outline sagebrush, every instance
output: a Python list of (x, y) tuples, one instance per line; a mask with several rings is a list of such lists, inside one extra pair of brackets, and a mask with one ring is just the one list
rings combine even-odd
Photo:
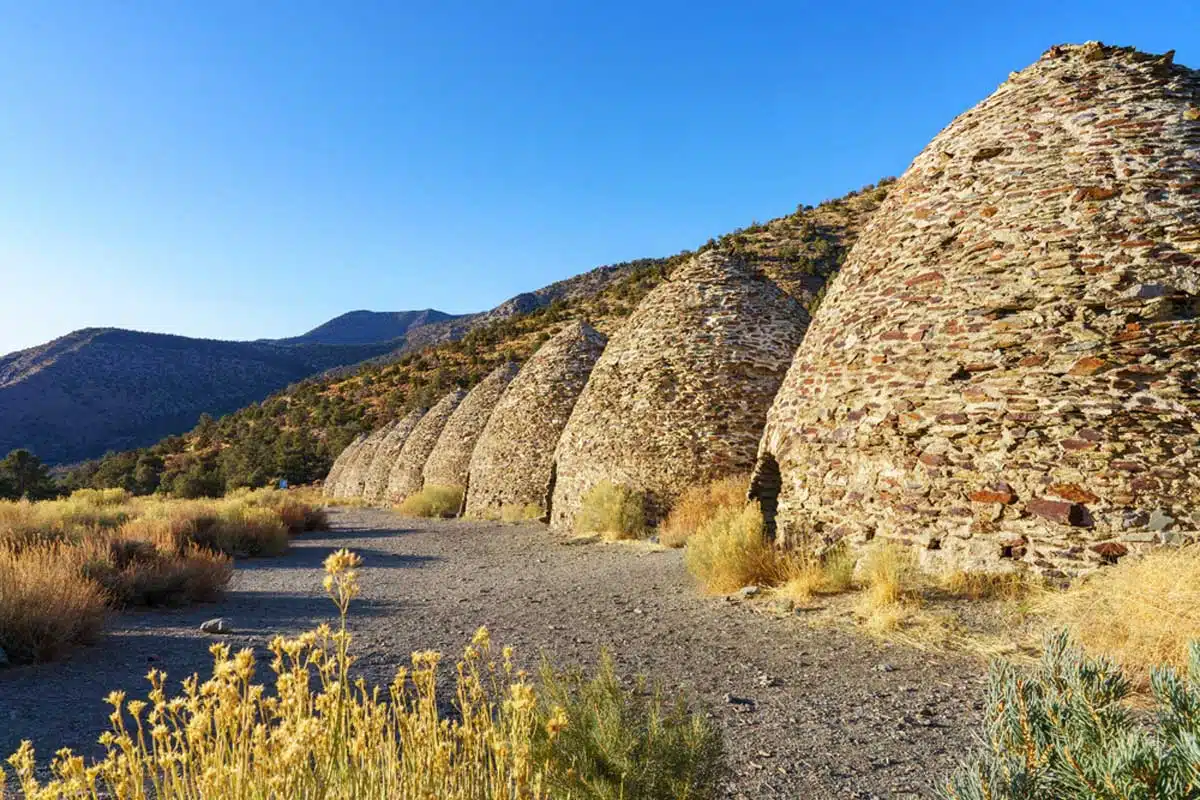
[(1191, 643), (1186, 674), (1166, 665), (1154, 669), (1151, 684), (1155, 706), (1154, 717), (1136, 717), (1127, 704), (1134, 684), (1112, 660), (1087, 656), (1063, 631), (1048, 637), (1039, 667), (1028, 675), (1006, 662), (997, 662), (992, 668), (987, 692), (980, 744), (965, 765), (942, 787), (941, 795), (948, 800), (1194, 800), (1200, 796), (1200, 644)]

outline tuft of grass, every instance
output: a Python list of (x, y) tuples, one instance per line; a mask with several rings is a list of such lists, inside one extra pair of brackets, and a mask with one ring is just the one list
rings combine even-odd
[(647, 531), (644, 494), (625, 486), (615, 484), (607, 480), (602, 480), (583, 495), (580, 509), (575, 522), (575, 532), (579, 534), (597, 533), (605, 538), (613, 540), (634, 539), (643, 537)]
[(802, 554), (794, 557), (786, 582), (776, 590), (776, 596), (791, 600), (799, 604), (809, 603), (817, 595), (838, 595), (854, 589), (854, 572), (857, 559), (845, 546), (838, 546), (831, 549), (820, 557)]
[[(438, 798), (442, 800), (548, 800), (552, 798), (716, 798), (723, 767), (720, 734), (679, 700), (669, 702), (658, 692), (624, 689), (607, 658), (593, 679), (547, 671), (541, 687), (515, 667), (511, 648), (495, 652), (486, 628), (479, 629), (452, 670), (449, 698), (437, 690), (445, 672), (440, 652), (417, 652), (388, 687), (371, 687), (351, 675), (351, 635), (346, 624), (350, 604), (358, 594), (359, 557), (342, 549), (327, 558), (325, 584), (341, 619), (291, 639), (276, 637), (271, 644), (274, 687), (254, 681), (258, 660), (249, 648), (234, 654), (227, 644), (214, 644), (212, 677), (185, 679), (181, 696), (169, 697), (167, 675), (152, 669), (148, 698), (127, 700), (124, 690), (109, 693), (112, 729), (100, 737), (105, 756), (93, 765), (67, 750), (59, 750), (43, 784), (32, 745), (26, 740), (9, 760), (20, 796), (177, 800), (196, 798), (322, 797), (331, 800), (391, 800), (395, 798)], [(6, 773), (0, 768), (0, 797)]]
[(536, 504), (527, 504), (523, 505), (515, 504), (504, 504), (500, 510), (500, 519), (504, 522), (513, 523), (535, 521), (541, 519), (544, 513), (542, 508)]
[(0, 547), (0, 646), (14, 664), (53, 660), (73, 646), (94, 641), (102, 627), (106, 611), (106, 601), (101, 587), (81, 575), (72, 556), (73, 548), (60, 542), (29, 547), (19, 552)]
[(1182, 669), (1188, 665), (1188, 642), (1200, 640), (1200, 546), (1193, 547), (1160, 549), (1139, 557), (1128, 557), (1079, 580), (1065, 590), (1045, 589), (1032, 595), (1031, 604), (1034, 611), (1051, 629), (1066, 629), (1077, 642), (1090, 651), (1112, 659), (1143, 687), (1147, 685), (1151, 669), (1162, 663)]
[(785, 582), (797, 569), (796, 557), (777, 548), (767, 539), (761, 510), (757, 503), (745, 503), (739, 508), (724, 508), (689, 538), (684, 557), (687, 568), (710, 594), (726, 594), (748, 585), (774, 586)]
[(680, 496), (659, 528), (659, 540), (663, 545), (674, 548), (683, 547), (691, 536), (723, 509), (732, 508), (740, 509), (746, 504), (750, 479), (748, 475), (736, 475), (718, 479), (704, 485), (690, 488)]
[(1025, 574), (1017, 571), (1005, 572), (972, 572), (957, 570), (938, 575), (932, 588), (933, 592), (945, 597), (975, 601), (984, 600), (1004, 600), (1015, 601), (1026, 597), (1032, 589), (1034, 584)]
[[(689, 798), (703, 800), (720, 796), (720, 783), (725, 774), (724, 748), (720, 735), (702, 715), (692, 712), (682, 697), (668, 698), (660, 686), (648, 686), (644, 679), (637, 680), (632, 691), (626, 689), (616, 676), (613, 659), (604, 651), (594, 675), (588, 678), (580, 670), (558, 674), (545, 662), (541, 670), (541, 710), (548, 723), (540, 728), (534, 755), (546, 765), (547, 786), (552, 795), (587, 800), (621, 800), (625, 798)], [(561, 730), (554, 729), (555, 719), (567, 722)]]
[(427, 485), (419, 492), (406, 498), (398, 507), (399, 512), (407, 516), (429, 518), (449, 518), (457, 516), (462, 506), (464, 490), (461, 486)]
[(856, 608), (868, 630), (880, 634), (898, 630), (911, 620), (920, 607), (919, 578), (916, 561), (911, 549), (889, 541), (877, 541), (868, 548), (859, 561), (857, 570), (861, 575), (863, 591)]

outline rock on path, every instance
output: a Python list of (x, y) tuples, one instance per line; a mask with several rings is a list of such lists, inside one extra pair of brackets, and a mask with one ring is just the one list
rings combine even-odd
[(101, 644), (78, 650), (65, 662), (0, 671), (0, 755), (8, 755), (23, 738), (32, 738), (44, 761), (61, 745), (92, 754), (108, 713), (101, 698), (114, 687), (143, 692), (148, 668), (167, 669), (173, 685), (191, 672), (208, 670), (210, 637), (197, 632), (201, 623), (219, 615), (236, 621), (236, 632), (223, 638), (232, 647), (255, 646), (262, 651), (274, 633), (295, 634), (334, 617), (334, 608), (321, 592), (321, 562), (334, 548), (349, 547), (364, 557), (363, 592), (351, 619), (359, 665), (370, 681), (387, 682), (412, 650), (434, 648), (456, 655), (478, 625), (487, 624), (496, 643), (513, 645), (529, 667), (544, 653), (557, 665), (593, 664), (601, 647), (611, 650), (622, 674), (643, 673), (698, 697), (725, 731), (733, 772), (728, 796), (752, 798), (893, 798), (929, 796), (931, 783), (954, 767), (972, 737), (984, 673), (977, 662), (881, 645), (849, 632), (807, 628), (798, 617), (779, 619), (749, 612), (743, 605), (700, 596), (684, 571), (679, 551), (646, 552), (625, 545), (567, 544), (538, 525), (405, 520), (380, 509), (334, 509), (334, 531), (303, 535), (284, 558), (240, 562), (226, 599), (217, 604), (174, 611), (147, 611), (116, 616)]

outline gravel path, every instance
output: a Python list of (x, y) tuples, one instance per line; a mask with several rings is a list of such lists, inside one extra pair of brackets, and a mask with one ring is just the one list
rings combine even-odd
[(210, 639), (197, 633), (200, 622), (217, 615), (230, 617), (239, 632), (227, 638), (235, 646), (263, 646), (275, 632), (296, 633), (333, 618), (333, 607), (320, 590), (321, 562), (333, 548), (348, 547), (364, 556), (363, 595), (352, 614), (359, 665), (371, 680), (386, 682), (412, 650), (434, 648), (457, 654), (478, 624), (487, 624), (495, 642), (513, 645), (531, 666), (543, 652), (559, 665), (592, 664), (601, 646), (611, 649), (623, 674), (643, 673), (699, 697), (725, 731), (733, 772), (731, 798), (894, 798), (930, 796), (930, 785), (957, 764), (979, 713), (983, 671), (976, 662), (881, 645), (847, 631), (807, 627), (799, 616), (780, 618), (750, 611), (745, 605), (700, 596), (683, 569), (679, 551), (649, 552), (625, 545), (568, 543), (537, 525), (412, 521), (373, 509), (333, 509), (334, 531), (303, 536), (285, 558), (240, 563), (226, 599), (217, 605), (119, 615), (100, 644), (79, 650), (64, 662), (0, 671), (0, 753), (7, 755), (24, 738), (32, 738), (44, 760), (63, 744), (89, 753), (108, 716), (101, 699), (113, 687), (140, 691), (149, 667), (165, 669), (174, 679), (208, 668)]

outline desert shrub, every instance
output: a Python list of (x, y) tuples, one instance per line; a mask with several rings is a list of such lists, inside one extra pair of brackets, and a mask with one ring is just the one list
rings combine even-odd
[(598, 533), (607, 538), (616, 539), (632, 539), (642, 537), (647, 530), (643, 494), (626, 487), (603, 480), (587, 491), (581, 499), (581, 505), (575, 524), (576, 534)]
[(273, 510), (292, 534), (328, 529), (328, 518), (322, 505), (307, 499), (298, 492), (260, 489), (252, 491), (243, 491), (227, 497), (226, 502), (237, 500), (255, 506)]
[(1039, 667), (1028, 676), (1006, 661), (993, 664), (986, 694), (981, 744), (940, 792), (947, 800), (1125, 800), (1129, 798), (1193, 800), (1200, 796), (1200, 643), (1190, 645), (1187, 675), (1166, 664), (1154, 670), (1151, 686), (1157, 713), (1154, 718), (1138, 719), (1126, 705), (1134, 686), (1116, 663), (1104, 658), (1090, 657), (1072, 643), (1064, 631), (1048, 637)]
[(461, 507), (465, 490), (458, 486), (428, 485), (424, 487), (421, 491), (405, 499), (398, 508), (399, 512), (408, 516), (429, 518), (434, 517), (447, 518), (457, 516)]
[(229, 557), (190, 544), (180, 553), (171, 544), (167, 550), (151, 540), (117, 537), (106, 540), (94, 539), (83, 543), (70, 554), (77, 562), (80, 575), (100, 586), (109, 605), (120, 608), (131, 607), (175, 606), (196, 602), (210, 602), (218, 600), (233, 573)]
[(1066, 628), (1077, 641), (1090, 651), (1111, 657), (1144, 686), (1152, 667), (1165, 662), (1182, 669), (1188, 661), (1188, 642), (1200, 639), (1200, 546), (1161, 549), (1137, 558), (1126, 558), (1116, 565), (1106, 567), (1076, 582), (1064, 591), (1048, 590), (1035, 597), (1032, 605), (1047, 621), (1050, 628)]
[[(127, 700), (124, 692), (110, 693), (113, 729), (101, 738), (106, 757), (91, 766), (69, 751), (59, 751), (51, 765), (49, 785), (40, 784), (33, 746), (25, 741), (9, 761), (23, 796), (177, 800), (196, 798), (322, 797), (331, 800), (390, 800), (394, 798), (438, 798), (442, 800), (539, 800), (564, 796), (554, 790), (554, 781), (569, 780), (572, 763), (583, 781), (574, 797), (709, 798), (720, 770), (718, 735), (680, 705), (622, 691), (608, 664), (593, 681), (559, 679), (539, 688), (514, 667), (510, 649), (495, 653), (486, 629), (479, 630), (452, 672), (452, 708), (438, 699), (441, 654), (431, 651), (415, 653), (387, 689), (372, 689), (352, 677), (347, 613), (357, 590), (358, 557), (343, 550), (326, 559), (326, 586), (342, 619), (336, 628), (325, 625), (293, 639), (276, 638), (271, 644), (274, 687), (254, 683), (257, 660), (250, 649), (233, 654), (227, 644), (213, 644), (213, 676), (204, 682), (195, 676), (183, 682), (183, 695), (168, 698), (166, 674), (152, 669), (147, 700)], [(625, 770), (626, 777), (607, 773), (612, 768)]]
[[(539, 728), (537, 759), (547, 764), (547, 785), (554, 796), (593, 800), (672, 800), (676, 798), (716, 798), (725, 769), (722, 742), (718, 732), (700, 715), (691, 712), (683, 698), (667, 699), (660, 687), (649, 687), (640, 679), (632, 692), (624, 688), (616, 676), (612, 658), (605, 652), (594, 675), (589, 678), (579, 671), (558, 674), (546, 663), (541, 670), (541, 709), (547, 723)], [(566, 723), (556, 730), (556, 720)]]
[(289, 538), (288, 529), (276, 511), (243, 503), (234, 502), (218, 505), (216, 522), (196, 531), (193, 535), (195, 543), (202, 547), (233, 556), (274, 556), (284, 554), (289, 548)]
[(14, 664), (52, 660), (72, 646), (94, 640), (101, 628), (105, 614), (105, 599), (100, 588), (80, 574), (67, 546), (62, 544), (50, 544), (27, 548), (19, 552), (0, 547), (0, 646)]
[(678, 548), (684, 546), (688, 538), (714, 517), (720, 510), (728, 508), (741, 508), (746, 504), (749, 487), (749, 476), (738, 475), (721, 478), (704, 485), (690, 488), (681, 495), (659, 528), (659, 541), (666, 546)]
[(535, 521), (541, 519), (544, 513), (542, 508), (536, 504), (527, 504), (523, 505), (515, 504), (504, 504), (500, 510), (500, 519), (505, 522), (513, 523), (520, 522)]
[(796, 565), (794, 557), (779, 550), (767, 539), (761, 511), (757, 503), (745, 503), (739, 508), (724, 508), (704, 524), (689, 539), (684, 558), (688, 569), (710, 593), (721, 594), (731, 592), (747, 585), (776, 585), (788, 580)]

